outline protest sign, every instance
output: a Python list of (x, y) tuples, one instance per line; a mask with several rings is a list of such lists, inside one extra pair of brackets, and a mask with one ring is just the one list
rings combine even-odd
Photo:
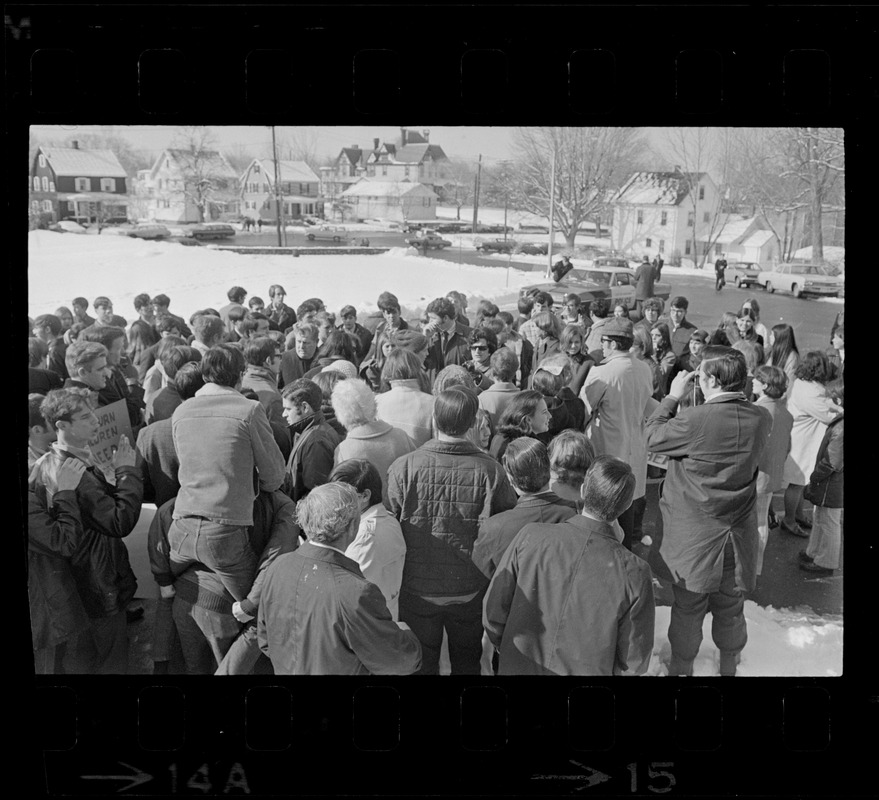
[(94, 410), (99, 422), (99, 429), (95, 438), (88, 443), (94, 460), (97, 465), (105, 475), (112, 475), (114, 471), (112, 463), (113, 457), (121, 436), (125, 435), (133, 447), (133, 436), (126, 403), (124, 399)]

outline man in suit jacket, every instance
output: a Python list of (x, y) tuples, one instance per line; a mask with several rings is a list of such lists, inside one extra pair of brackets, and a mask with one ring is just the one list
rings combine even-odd
[(425, 361), (425, 368), (432, 381), (445, 366), (452, 364), (463, 365), (470, 360), (470, 347), (469, 338), (471, 329), (457, 321), (455, 307), (451, 300), (444, 298), (436, 298), (426, 307), (429, 321), (425, 332), (429, 337), (428, 354)]
[(673, 353), (678, 357), (687, 352), (692, 332), (697, 329), (695, 325), (686, 320), (686, 316), (688, 309), (688, 301), (686, 297), (678, 296), (671, 299), (668, 320)]
[(529, 524), (522, 528), (502, 557), (485, 596), (483, 622), (486, 633), (499, 652), (499, 675), (642, 675), (648, 670), (654, 639), (655, 609), (651, 571), (646, 562), (623, 547), (610, 525), (632, 502), (635, 480), (630, 467), (618, 459), (600, 455), (588, 469), (581, 492), (584, 512), (558, 524)]
[(309, 540), (297, 550), (279, 556), (266, 572), (258, 610), (257, 634), (260, 647), (270, 657), (276, 675), (318, 674), (377, 675), (411, 674), (421, 666), (421, 645), (406, 623), (394, 621), (381, 590), (364, 578), (357, 562), (345, 555), (345, 549), (355, 540), (359, 527), (360, 509), (356, 490), (351, 485), (333, 482), (317, 488), (297, 504), (297, 519)]

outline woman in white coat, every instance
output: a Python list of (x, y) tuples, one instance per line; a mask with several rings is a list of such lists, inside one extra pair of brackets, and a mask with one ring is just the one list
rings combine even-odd
[(810, 351), (801, 360), (795, 372), (796, 377), (788, 401), (788, 409), (793, 417), (790, 452), (784, 466), (783, 480), (787, 485), (784, 499), (785, 515), (778, 525), (782, 531), (805, 539), (810, 535), (800, 526), (811, 527), (811, 523), (803, 515), (803, 491), (815, 466), (818, 452), (828, 424), (835, 419), (840, 409), (827, 394), (826, 385), (832, 377), (832, 370), (825, 355), (818, 351)]

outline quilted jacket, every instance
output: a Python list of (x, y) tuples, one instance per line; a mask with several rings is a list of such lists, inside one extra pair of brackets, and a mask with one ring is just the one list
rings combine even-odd
[(471, 559), (480, 524), (492, 515), (511, 509), (516, 505), (517, 497), (509, 483), (502, 467), (489, 455), (467, 441), (443, 441), (432, 439), (413, 452), (403, 456), (393, 463), (388, 474), (389, 509), (400, 521), (407, 547), (407, 553), (403, 576), (403, 589), (412, 594), (425, 597), (460, 596), (477, 592), (486, 586), (487, 580)]

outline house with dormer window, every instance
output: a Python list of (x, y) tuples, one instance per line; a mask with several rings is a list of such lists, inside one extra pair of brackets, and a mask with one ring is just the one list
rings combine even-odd
[(677, 169), (664, 172), (636, 172), (624, 183), (612, 201), (613, 219), (611, 230), (612, 248), (628, 253), (637, 260), (644, 255), (652, 258), (659, 253), (670, 264), (679, 263), (682, 258), (698, 262), (712, 252), (714, 239), (722, 227), (720, 194), (715, 183), (707, 172), (684, 172)]
[(125, 222), (128, 218), (128, 176), (115, 154), (109, 150), (82, 150), (74, 139), (71, 147), (40, 146), (35, 154), (29, 177), (29, 196), (32, 212), (51, 213), (56, 221), (67, 219), (83, 222)]
[[(320, 193), (320, 177), (303, 161), (288, 161), (278, 160), (278, 185), (282, 219), (294, 220), (306, 215), (323, 215), (323, 199)], [(253, 220), (276, 221), (275, 163), (272, 159), (253, 159), (240, 178), (240, 210), (242, 215)]]

